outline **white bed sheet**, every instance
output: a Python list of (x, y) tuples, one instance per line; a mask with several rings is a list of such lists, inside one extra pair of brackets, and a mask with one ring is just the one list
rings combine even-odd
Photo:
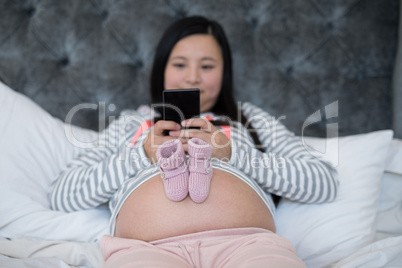
[(4, 255), (0, 255), (0, 263), (2, 268), (57, 268), (69, 268), (74, 267), (67, 264), (63, 261), (59, 259), (55, 258), (36, 258), (18, 259), (10, 257), (8, 257)]
[(94, 242), (79, 242), (56, 240), (49, 240), (29, 238), (8, 239), (4, 238), (0, 238), (0, 267), (42, 267), (102, 267), (103, 263), (103, 258), (98, 243)]
[(340, 261), (331, 267), (338, 268), (346, 268), (369, 267), (402, 267), (402, 236), (398, 236), (396, 237), (390, 237), (373, 243), (364, 247), (358, 251)]

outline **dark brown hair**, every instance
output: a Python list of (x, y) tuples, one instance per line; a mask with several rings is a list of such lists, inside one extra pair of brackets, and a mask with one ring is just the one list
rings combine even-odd
[[(215, 21), (206, 18), (201, 16), (194, 16), (181, 19), (172, 24), (165, 32), (160, 41), (157, 47), (151, 75), (151, 85), (152, 103), (162, 103), (162, 93), (164, 89), (164, 75), (167, 62), (171, 52), (176, 43), (185, 37), (196, 34), (211, 34), (217, 41), (221, 48), (224, 65), (221, 91), (216, 104), (212, 107), (211, 112), (220, 115), (224, 115), (232, 120), (241, 122), (244, 126), (248, 122), (243, 114), (238, 112), (238, 108), (234, 99), (233, 79), (232, 68), (232, 61), (231, 50), (225, 33), (221, 25)], [(260, 141), (254, 131), (250, 131), (255, 143), (259, 145)], [(237, 118), (239, 113), (241, 118)]]

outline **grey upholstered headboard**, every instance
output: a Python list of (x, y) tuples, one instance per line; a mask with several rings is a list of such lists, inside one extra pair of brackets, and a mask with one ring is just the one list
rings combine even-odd
[(354, 134), (393, 127), (392, 77), (397, 49), (399, 8), (398, 0), (224, 0), (191, 1), (183, 0), (0, 0), (0, 79), (14, 89), (27, 95), (52, 114), (64, 120), (68, 112), (78, 104), (89, 103), (102, 108), (100, 112), (92, 108), (80, 109), (73, 118), (74, 123), (81, 126), (97, 129), (99, 120), (118, 114), (122, 109), (135, 108), (141, 104), (150, 102), (149, 85), (149, 76), (156, 43), (167, 26), (178, 18), (188, 15), (200, 14), (218, 20), (225, 28), (233, 50), (236, 96), (239, 101), (251, 101), (277, 117), (286, 116), (281, 122), (300, 135), (303, 124), (310, 115), (321, 109), (321, 117), (325, 119), (325, 107), (338, 100), (339, 116), (328, 121), (323, 120), (306, 128), (304, 135), (325, 136), (327, 122), (338, 122), (340, 135)]

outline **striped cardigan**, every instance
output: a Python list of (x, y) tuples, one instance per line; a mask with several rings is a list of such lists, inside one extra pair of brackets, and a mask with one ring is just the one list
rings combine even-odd
[[(49, 193), (49, 197), (52, 209), (65, 211), (67, 212), (92, 208), (108, 202), (113, 215), (117, 215), (124, 198), (148, 178), (158, 174), (157, 164), (151, 164), (144, 153), (143, 142), (149, 130), (144, 131), (134, 146), (130, 146), (132, 138), (145, 120), (151, 119), (150, 110), (139, 109), (138, 111), (125, 111), (101, 133), (97, 147), (83, 150), (81, 154), (67, 166), (54, 182)], [(330, 201), (335, 198), (338, 184), (334, 169), (327, 163), (313, 156), (305, 150), (300, 137), (296, 137), (282, 124), (261, 109), (249, 103), (244, 103), (241, 107), (243, 114), (248, 118), (256, 132), (264, 148), (264, 152), (256, 149), (248, 132), (244, 126), (235, 122), (231, 129), (231, 139), (232, 153), (229, 165), (257, 183), (260, 188), (267, 193), (273, 193), (295, 201), (310, 203), (317, 203)]]

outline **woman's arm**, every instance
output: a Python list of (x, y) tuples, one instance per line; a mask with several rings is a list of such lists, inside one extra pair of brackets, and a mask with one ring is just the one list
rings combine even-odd
[(50, 203), (52, 209), (65, 211), (67, 212), (92, 208), (100, 205), (108, 201), (113, 194), (121, 185), (128, 176), (132, 177), (141, 169), (146, 157), (140, 141), (135, 146), (131, 147), (130, 142), (135, 133), (140, 127), (142, 122), (147, 119), (144, 114), (134, 113), (129, 114), (127, 113), (121, 115), (118, 119), (112, 122), (107, 129), (100, 133), (97, 147), (85, 150), (75, 159), (68, 165), (67, 169), (62, 172), (56, 179), (52, 185), (49, 195)]
[(241, 138), (232, 139), (232, 153), (230, 163), (250, 176), (254, 179), (267, 191), (286, 198), (300, 202), (313, 203), (318, 203), (335, 200), (338, 184), (335, 170), (330, 164), (311, 155), (305, 148), (300, 137), (297, 137), (292, 133), (282, 124), (263, 110), (249, 103), (242, 104), (243, 113), (248, 118), (256, 132), (262, 144), (265, 149), (264, 153), (250, 146), (249, 142), (244, 133), (233, 133)]

